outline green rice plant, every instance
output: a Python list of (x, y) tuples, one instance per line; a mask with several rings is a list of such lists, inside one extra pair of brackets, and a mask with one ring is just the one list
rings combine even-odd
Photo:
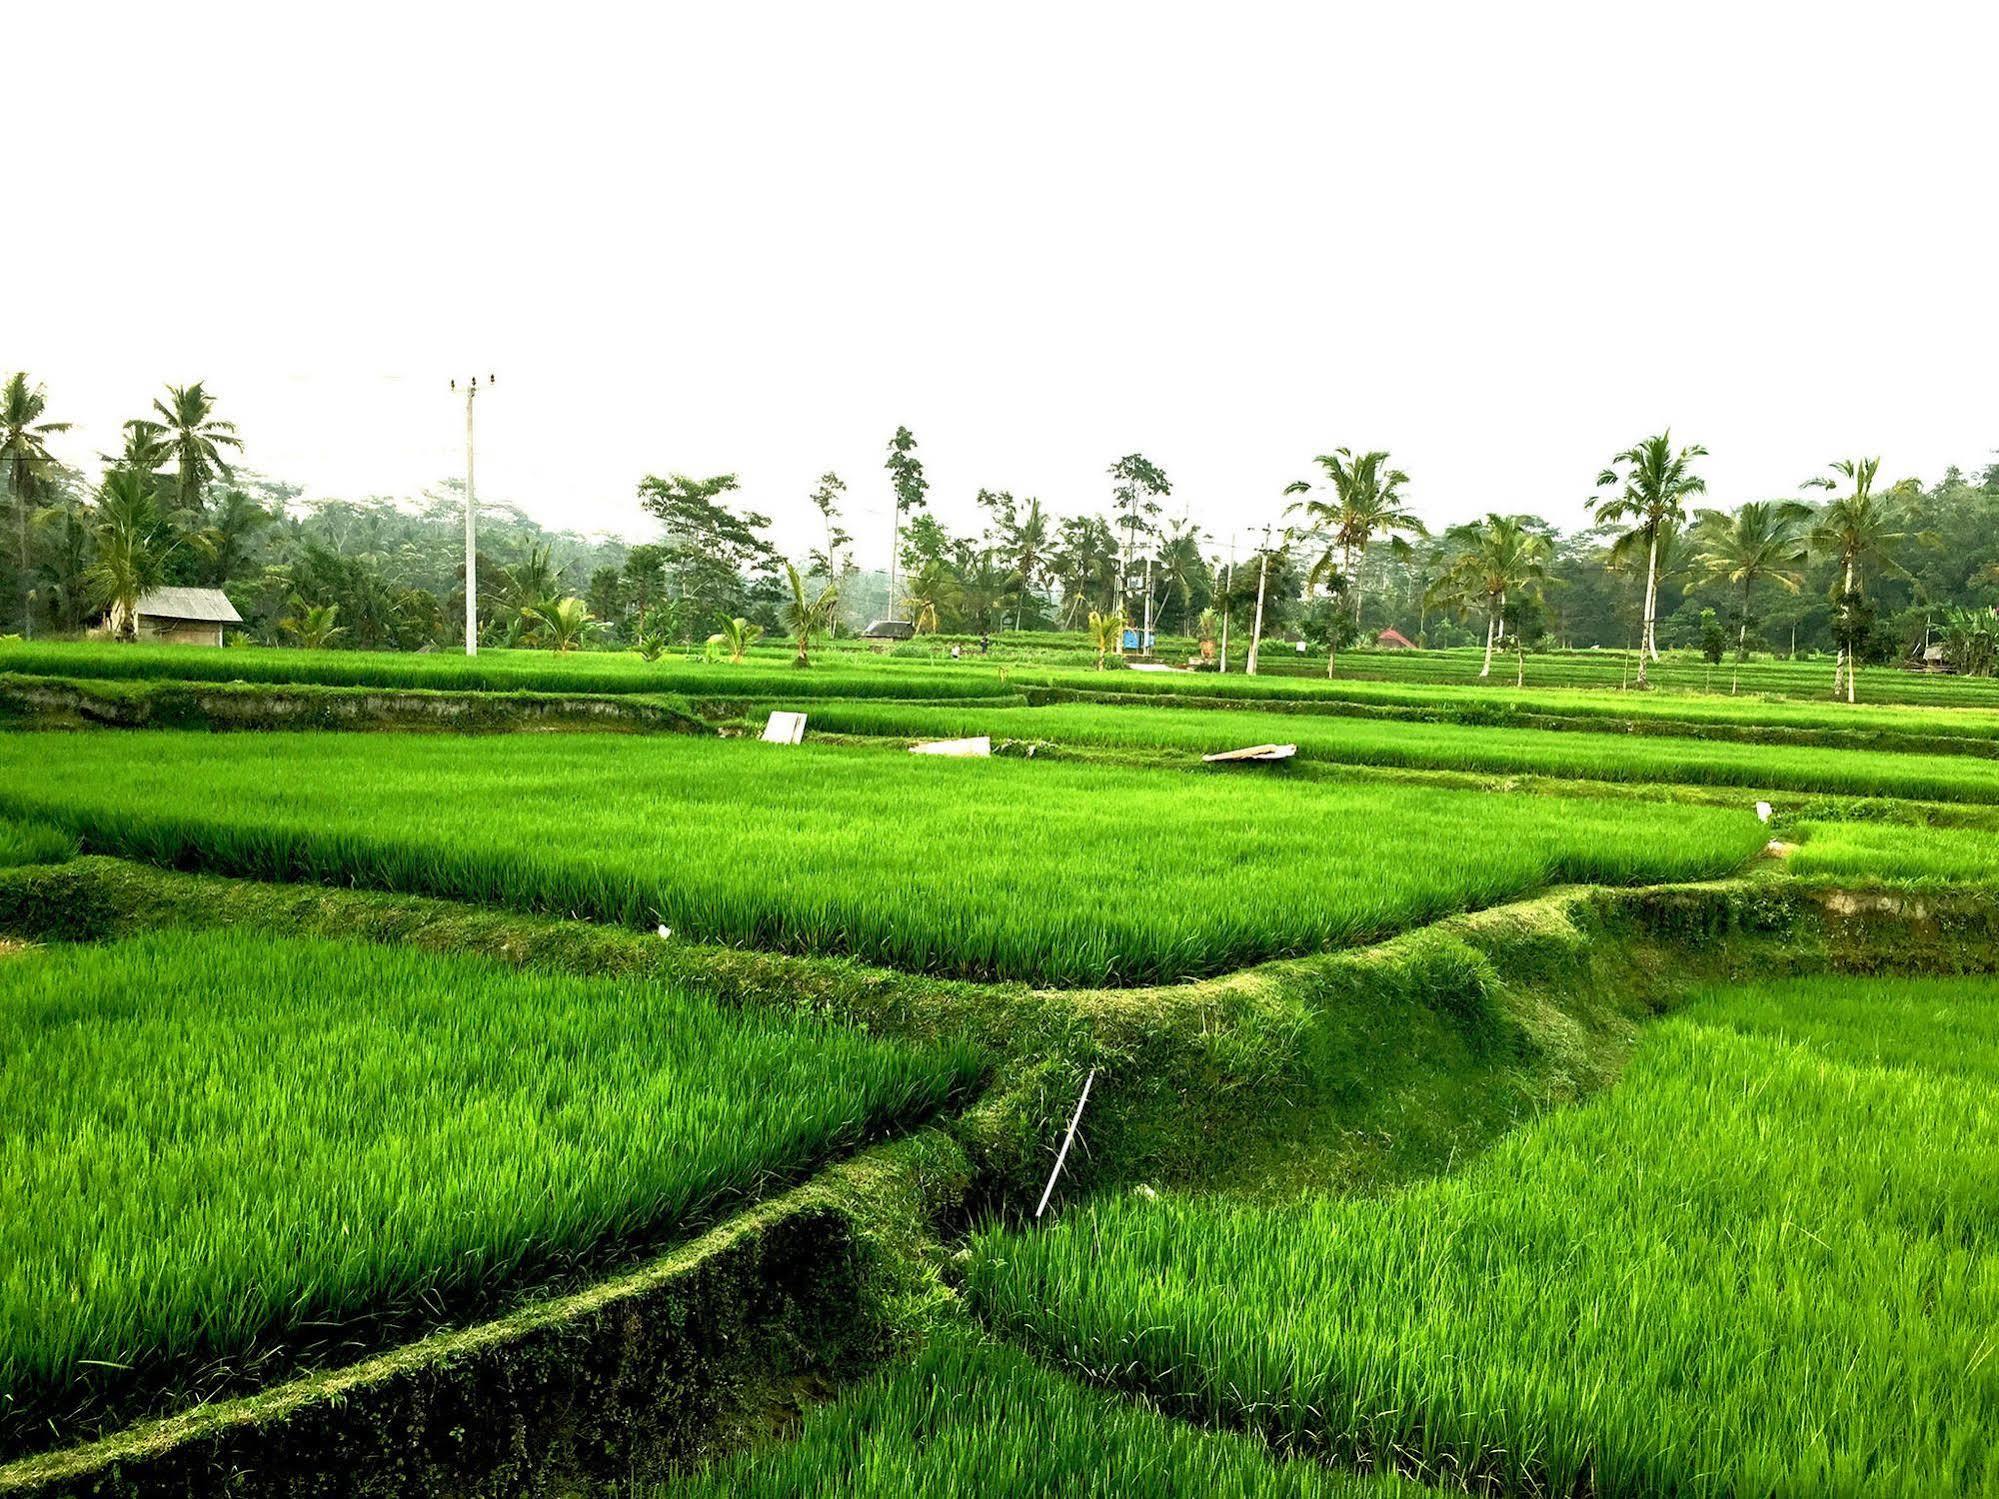
[(47, 774), (50, 735), (0, 734), (0, 811), (40, 817), (81, 835), (90, 850), (256, 878), (354, 884), (672, 930), (680, 937), (790, 952), (845, 955), (916, 971), (1080, 985), (1173, 980), (1358, 941), (1557, 883), (1632, 883), (1716, 876), (1738, 868), (1762, 843), (1751, 812), (1596, 798), (1156, 774), (1071, 763), (936, 759), (826, 746), (611, 736), (210, 735), (157, 731), (134, 756), (128, 735), (77, 735), (62, 740), (65, 775)]
[(1541, 1119), (1462, 1172), (1377, 1200), (1313, 1198), (1293, 1208), (1253, 1209), (1218, 1200), (1132, 1195), (1073, 1212), (1049, 1232), (982, 1234), (967, 1289), (989, 1326), (1098, 1381), (1143, 1392), (1196, 1421), (1249, 1428), (1342, 1463), (1382, 1463), (1499, 1491), (1536, 1493), (1925, 1495), (1999, 1490), (1999, 1112), (1999, 980), (1870, 981), (1821, 977), (1714, 992), (1647, 1035), (1622, 1083), (1586, 1106)]
[(1392, 1474), (1351, 1475), (1308, 1461), (1278, 1459), (1252, 1438), (1200, 1430), (1063, 1378), (1011, 1349), (948, 1327), (916, 1355), (808, 1415), (796, 1439), (767, 1443), (654, 1493), (661, 1499), (784, 1499), (807, 1494), (827, 1499), (975, 1499), (1123, 1499), (1136, 1495), (1212, 1496), (1216, 1499), (1386, 1499), (1426, 1492)]
[(1602, 781), (1741, 786), (1746, 790), (1881, 796), (1999, 804), (1999, 759), (1601, 734), (1221, 710), (1136, 709), (1077, 703), (1007, 710), (933, 707), (918, 703), (841, 702), (820, 708), (814, 722), (822, 731), (932, 737), (981, 733), (1067, 745), (1196, 753), (1266, 742), (1296, 742), (1302, 756), (1346, 764), (1541, 776)]
[(781, 661), (710, 662), (682, 658), (647, 662), (634, 653), (578, 652), (556, 657), (545, 651), (491, 650), (476, 656), (248, 647), (219, 650), (188, 646), (57, 642), (0, 642), (0, 672), (87, 679), (290, 683), (449, 690), (680, 694), (700, 699), (784, 698), (802, 700), (851, 694), (914, 698), (967, 696), (969, 682), (978, 681), (977, 695), (994, 691), (991, 673), (974, 675), (924, 664), (890, 667), (872, 658), (825, 662), (804, 671)]
[(44, 863), (57, 863), (75, 856), (78, 851), (77, 840), (73, 834), (49, 824), (0, 818), (0, 867)]
[(1985, 753), (1999, 736), (1999, 711), (1993, 707), (1881, 704), (1852, 706), (1759, 696), (1700, 696), (1610, 691), (1586, 687), (1515, 688), (1509, 683), (1422, 683), (1235, 675), (1125, 673), (1110, 682), (1073, 672), (1018, 670), (1010, 678), (1019, 685), (1126, 703), (1253, 706), (1279, 702), (1289, 711), (1360, 712), (1479, 724), (1645, 730), (1694, 737), (1734, 729), (1773, 731), (1770, 742), (1879, 742), (1881, 747), (1919, 748), (1937, 742)]
[(164, 933), (105, 946), (35, 948), (0, 960), (0, 1411), (12, 1427), (78, 1405), (94, 1383), (184, 1370), (353, 1320), (476, 1311), (539, 1277), (648, 1245), (872, 1136), (923, 1118), (974, 1078), (976, 1060), (961, 1047), (914, 1049), (803, 1016), (729, 1010), (654, 983), (530, 976), (481, 960), (322, 941), (291, 941), (228, 932)]
[(1938, 885), (1999, 884), (1999, 834), (1984, 827), (1933, 827), (1881, 821), (1806, 821), (1787, 831), (1786, 836), (1800, 841), (1788, 862), (1793, 874), (1844, 881), (1873, 881)]

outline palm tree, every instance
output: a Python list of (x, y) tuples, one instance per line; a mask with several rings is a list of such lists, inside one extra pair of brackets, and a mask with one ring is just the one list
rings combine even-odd
[(259, 531), (271, 524), (275, 517), (238, 490), (230, 490), (223, 496), (217, 512), (208, 525), (193, 535), (194, 544), (208, 564), (206, 571), (208, 583), (217, 588), (227, 587), (242, 571), (248, 559), (248, 541)]
[(1696, 513), (1697, 563), (1709, 581), (1741, 587), (1737, 661), (1747, 658), (1747, 626), (1750, 621), (1753, 592), (1757, 583), (1767, 580), (1794, 594), (1801, 588), (1807, 548), (1801, 528), (1811, 508), (1797, 501), (1753, 501), (1743, 504), (1733, 515), (1707, 508)]
[(1598, 489), (1617, 488), (1615, 497), (1593, 496), (1587, 503), (1604, 521), (1633, 521), (1631, 536), (1644, 545), (1648, 559), (1642, 618), (1643, 639), (1638, 669), (1638, 685), (1647, 686), (1646, 660), (1658, 660), (1656, 637), (1658, 539), (1663, 528), (1684, 525), (1687, 499), (1706, 492), (1705, 480), (1693, 472), (1693, 460), (1708, 455), (1704, 447), (1694, 444), (1673, 450), (1669, 429), (1617, 454), (1597, 478)]
[(213, 477), (231, 478), (234, 472), (221, 452), (222, 448), (242, 449), (234, 424), (214, 418), (215, 402), (199, 381), (187, 386), (167, 386), (168, 400), (155, 400), (154, 409), (162, 419), (160, 432), (176, 464), (175, 509), (186, 517), (199, 514), (207, 485)]
[(0, 389), (0, 464), (5, 468), (17, 521), (21, 626), (24, 637), (32, 637), (32, 570), (30, 544), (30, 519), (32, 503), (43, 472), (54, 462), (46, 447), (47, 438), (68, 430), (70, 424), (45, 421), (46, 391), (40, 384), (30, 386), (25, 372), (16, 371)]
[(816, 598), (808, 598), (804, 581), (795, 567), (787, 560), (784, 565), (792, 597), (783, 607), (782, 618), (797, 647), (796, 666), (809, 666), (808, 651), (813, 640), (829, 631), (837, 617), (838, 601), (837, 585), (829, 581)]
[[(1389, 534), (1398, 553), (1407, 553), (1408, 543), (1392, 533), (1428, 534), (1420, 518), (1404, 507), (1400, 490), (1410, 480), (1404, 471), (1386, 468), (1390, 454), (1381, 450), (1357, 455), (1343, 447), (1315, 459), (1332, 485), (1332, 499), (1306, 498), (1289, 507), (1286, 513), (1302, 512), (1327, 545), (1312, 567), (1307, 581), (1312, 587), (1335, 575), (1349, 580), (1355, 624), (1361, 620), (1362, 592), (1358, 574), (1373, 536)], [(1312, 495), (1313, 484), (1300, 480), (1286, 486), (1284, 494)]]
[[(1451, 553), (1430, 593), (1432, 601), (1459, 612), (1481, 607), (1487, 615), (1488, 629), (1485, 658), (1479, 677), (1489, 676), (1494, 650), (1504, 632), (1504, 620), (1509, 601), (1537, 594), (1546, 583), (1553, 549), (1547, 537), (1526, 527), (1523, 517), (1491, 514), (1481, 522), (1453, 528), (1444, 538)], [(1524, 644), (1515, 630), (1518, 659), (1516, 685), (1524, 685)]]
[(1063, 618), (1065, 628), (1074, 628), (1083, 610), (1101, 600), (1108, 608), (1116, 596), (1118, 557), (1116, 538), (1102, 517), (1077, 517), (1059, 523), (1060, 545), (1051, 558), (1051, 570), (1063, 593)]
[(1191, 610), (1195, 581), (1207, 579), (1210, 570), (1200, 551), (1202, 531), (1184, 520), (1173, 522), (1170, 533), (1161, 544), (1158, 553), (1156, 578), (1163, 592), (1156, 622), (1163, 631), (1166, 600), (1178, 600), (1175, 628), (1185, 629)]
[(125, 468), (152, 477), (168, 462), (172, 455), (172, 448), (167, 436), (167, 429), (159, 423), (145, 418), (133, 418), (122, 424), (123, 446), (119, 455), (101, 455), (107, 467)]
[(1112, 650), (1121, 649), (1124, 626), (1123, 614), (1116, 612), (1106, 613), (1093, 610), (1089, 613), (1088, 627), (1092, 645), (1096, 652), (1096, 669), (1105, 670), (1106, 657)]
[(92, 516), (88, 506), (75, 493), (66, 493), (53, 505), (41, 509), (35, 516), (35, 525), (47, 539), (40, 548), (43, 574), (48, 577), (47, 608), (59, 629), (76, 630), (84, 624), (89, 589), (85, 579), (93, 551)]
[(732, 663), (740, 663), (748, 650), (763, 633), (762, 627), (740, 617), (721, 617), (721, 629), (707, 638), (706, 653), (711, 660), (720, 652), (726, 650)]
[(137, 638), (137, 599), (166, 580), (166, 560), (174, 545), (164, 541), (158, 508), (146, 476), (118, 469), (106, 475), (99, 492), (96, 557), (84, 577), (94, 607), (107, 609), (112, 637), (123, 641)]
[(546, 601), (525, 612), (539, 625), (543, 638), (553, 652), (560, 654), (573, 649), (583, 638), (595, 622), (587, 607), (580, 598), (569, 596), (558, 599)]
[(293, 638), (303, 649), (324, 649), (336, 637), (347, 632), (345, 628), (337, 623), (339, 604), (307, 605), (303, 599), (295, 596), (292, 601), (290, 614), (278, 622), (279, 629)]
[(1038, 498), (1029, 497), (1024, 508), (1006, 529), (1005, 545), (1013, 567), (1015, 584), (1019, 590), (1015, 629), (1022, 629), (1031, 592), (1037, 579), (1047, 567), (1049, 542), (1048, 522)]
[[(1874, 493), (1880, 458), (1841, 459), (1829, 465), (1831, 473), (1805, 481), (1804, 488), (1849, 489), (1847, 494), (1834, 499), (1821, 509), (1809, 535), (1810, 549), (1838, 563), (1842, 578), (1838, 607), (1841, 623), (1850, 622), (1857, 605), (1864, 595), (1866, 566), (1877, 563), (1884, 571), (1905, 572), (1892, 560), (1891, 549), (1910, 534), (1902, 529), (1902, 507), (1894, 497)], [(1856, 701), (1857, 654), (1843, 629), (1832, 690), (1837, 698), (1843, 679), (1848, 703)]]

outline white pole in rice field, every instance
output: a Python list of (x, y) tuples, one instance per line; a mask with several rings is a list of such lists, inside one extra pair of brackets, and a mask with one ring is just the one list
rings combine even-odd
[[(465, 654), (469, 657), (477, 655), (476, 505), (474, 451), (474, 399), (478, 391), (478, 378), (474, 376), (469, 380), (465, 393), (466, 406), (465, 427), (466, 469), (465, 500)], [(495, 383), (497, 377), (489, 374), (488, 385)]]
[(1086, 1080), (1063, 1142), (1036, 1211), (1035, 1218), (1041, 1217), (1047, 1206), (1073, 1140), (1089, 1096), (1096, 1069), (1092, 1068)]
[(1151, 559), (1149, 553), (1145, 560), (1145, 595), (1142, 631), (1140, 646), (1141, 653), (1148, 657), (1152, 654), (1151, 647), (1151, 639), (1152, 597), (1150, 585)]
[(1259, 577), (1252, 636), (1245, 669), (1246, 674), (1254, 676), (1257, 672), (1258, 655), (1264, 607), (1269, 545), (1268, 527), (1266, 528), (1259, 570)]

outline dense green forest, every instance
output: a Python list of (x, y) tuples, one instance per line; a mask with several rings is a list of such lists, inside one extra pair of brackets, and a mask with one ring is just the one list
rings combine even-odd
[[(828, 472), (809, 495), (825, 530), (787, 559), (764, 517), (738, 504), (735, 476), (645, 476), (636, 494), (658, 529), (639, 540), (551, 531), (509, 504), (480, 504), (480, 633), (490, 643), (654, 648), (701, 639), (732, 618), (783, 634), (798, 608), (819, 601), (837, 633), (892, 613), (928, 633), (1083, 628), (1093, 615), (1183, 636), (1253, 628), (1260, 598), (1264, 633), (1337, 649), (1393, 629), (1422, 646), (1631, 647), (1646, 641), (1649, 592), (1655, 645), (1782, 653), (1852, 650), (1863, 660), (1888, 660), (1939, 643), (1959, 670), (1992, 672), (1999, 587), (1999, 465), (1886, 484), (1872, 459), (1833, 465), (1822, 502), (1781, 495), (1726, 511), (1701, 508), (1700, 449), (1648, 438), (1605, 468), (1591, 526), (1566, 533), (1536, 515), (1496, 515), (1434, 534), (1406, 507), (1387, 453), (1334, 452), (1267, 508), (1283, 520), (1236, 552), (1168, 510), (1173, 489), (1164, 467), (1133, 453), (1108, 466), (1103, 511), (1058, 518), (1034, 498), (981, 489), (972, 525), (955, 533), (933, 514), (915, 436), (899, 428), (884, 464), (897, 518), (893, 576), (861, 567), (841, 516), (847, 483)], [(132, 601), (152, 587), (189, 584), (225, 589), (255, 641), (405, 650), (457, 642), (463, 622), (463, 485), (447, 479), (419, 496), (306, 501), (301, 488), (245, 466), (246, 443), (201, 384), (172, 388), (125, 428), (122, 452), (103, 455), (97, 481), (51, 457), (47, 440), (63, 430), (41, 388), (19, 373), (0, 392), (0, 473), (12, 535), (0, 571), (13, 629), (37, 635), (129, 634)]]

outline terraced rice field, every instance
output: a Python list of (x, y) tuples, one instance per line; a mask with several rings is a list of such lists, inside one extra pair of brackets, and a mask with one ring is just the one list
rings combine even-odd
[(364, 885), (673, 930), (683, 938), (794, 952), (843, 955), (909, 970), (1049, 983), (1108, 984), (1179, 979), (1356, 941), (1563, 882), (1624, 883), (1717, 876), (1741, 867), (1764, 840), (1749, 808), (1662, 807), (1626, 800), (1152, 776), (1078, 764), (945, 761), (868, 751), (662, 738), (512, 736), (498, 739), (274, 734), (223, 736), (159, 732), (134, 756), (130, 737), (82, 735), (63, 742), (64, 777), (47, 775), (48, 736), (0, 735), (0, 808), (45, 819), (81, 836), (90, 850), (259, 878)]
[(1250, 1209), (1223, 1201), (1128, 1195), (1087, 1207), (1045, 1233), (984, 1233), (969, 1286), (987, 1325), (1062, 1365), (1208, 1424), (1247, 1427), (1344, 1465), (1380, 1465), (1517, 1492), (1931, 1494), (1999, 1488), (1999, 1334), (1999, 1119), (1990, 1097), (1999, 1069), (1999, 982), (1989, 979), (1866, 981), (1823, 977), (1713, 991), (1647, 1036), (1625, 1080), (1603, 1098), (1519, 1131), (1468, 1170), (1381, 1200), (1317, 1198), (1292, 1209)]
[(1093, 704), (1064, 704), (1034, 708), (931, 707), (920, 704), (840, 702), (816, 709), (811, 721), (821, 731), (923, 738), (985, 734), (1074, 746), (1198, 754), (1265, 742), (1295, 742), (1303, 758), (1344, 764), (1541, 776), (1592, 781), (1739, 786), (1747, 791), (1840, 794), (1999, 804), (1999, 758), (1710, 741), (1240, 711), (1156, 708), (1142, 710)]
[(474, 1311), (540, 1277), (651, 1244), (869, 1138), (922, 1119), (972, 1083), (976, 1062), (964, 1048), (905, 1046), (802, 1017), (735, 1011), (653, 984), (522, 976), (488, 963), (387, 948), (220, 933), (162, 933), (112, 945), (45, 948), (0, 958), (0, 1411), (0, 1433), (14, 1437), (107, 1383), (174, 1375), (305, 1334), (324, 1340), (350, 1320)]

